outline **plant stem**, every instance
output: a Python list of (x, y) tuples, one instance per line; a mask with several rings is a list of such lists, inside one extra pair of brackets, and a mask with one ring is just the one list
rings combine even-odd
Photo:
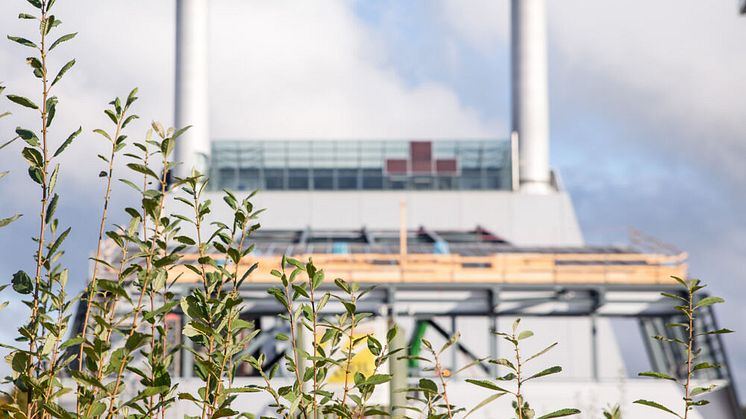
[[(119, 296), (115, 294), (113, 297), (108, 309), (106, 311), (106, 321), (108, 328), (104, 333), (104, 345), (108, 345), (110, 343), (114, 328), (113, 323), (115, 318), (116, 308), (119, 300)], [(125, 240), (122, 250), (122, 256), (117, 274), (118, 282), (122, 282), (121, 276), (127, 259), (129, 240)], [(103, 364), (105, 359), (102, 357), (98, 360), (96, 377), (98, 381), (101, 381), (105, 368)], [(92, 402), (88, 407), (86, 414), (86, 418), (90, 416), (93, 406)], [(100, 390), (94, 387), (94, 395)]]
[(523, 414), (523, 407), (524, 403), (522, 394), (521, 389), (523, 382), (521, 374), (522, 363), (521, 362), (520, 351), (519, 351), (517, 335), (514, 332), (512, 337), (514, 341), (514, 349), (516, 357), (516, 370), (517, 390), (515, 395), (518, 406), (517, 413), (518, 411), (518, 419), (524, 419)]
[[(48, 131), (47, 127), (48, 117), (47, 101), (49, 92), (48, 87), (47, 68), (46, 31), (42, 30), (41, 35), (40, 49), (42, 74), (42, 108), (41, 113), (42, 127), (41, 131), (42, 139), (42, 151), (43, 157), (41, 178), (42, 196), (40, 212), (40, 221), (36, 261), (35, 283), (32, 310), (30, 321), (30, 325), (32, 329), (32, 336), (29, 340), (29, 351), (31, 355), (28, 363), (27, 374), (29, 378), (35, 374), (33, 357), (36, 356), (39, 368), (42, 363), (41, 354), (37, 354), (37, 340), (41, 278), (41, 271), (44, 264), (43, 249), (44, 249), (46, 225), (48, 221), (46, 217), (49, 189), (47, 182), (49, 159), (47, 149), (47, 137)], [(27, 394), (26, 416), (31, 418), (36, 416), (36, 402), (33, 396), (33, 389), (28, 389)], [(45, 22), (47, 18), (47, 2), (43, 0), (41, 6), (41, 22)]]
[[(229, 370), (233, 371), (232, 347), (231, 350), (225, 350), (228, 356), (224, 356), (222, 360), (218, 376), (220, 380), (218, 387), (222, 386), (222, 378), (227, 362), (230, 366)], [(239, 262), (235, 263), (232, 281), (233, 285), (231, 296), (236, 296), (238, 292), (237, 286), (239, 263), (240, 265), (240, 259)], [(228, 320), (226, 327), (227, 333), (226, 339), (228, 347), (233, 344), (233, 334), (232, 330), (233, 320), (233, 315)], [(246, 236), (245, 223), (241, 227), (241, 235), (238, 247), (239, 252), (242, 252)], [(230, 374), (228, 378), (229, 382), (229, 387), (232, 387), (233, 379), (233, 374)], [(213, 401), (213, 410), (217, 408), (217, 396)], [(230, 237), (233, 238), (235, 234), (235, 223)], [(227, 253), (226, 255), (226, 260), (229, 260)]]
[(447, 393), (447, 384), (444, 376), (442, 367), (439, 355), (434, 351), (433, 352), (436, 364), (435, 367), (435, 371), (436, 371), (440, 380), (442, 387), (442, 396), (446, 405), (448, 415), (449, 419), (452, 419), (453, 417), (451, 406), (448, 400)]
[(692, 372), (694, 337), (694, 309), (693, 305), (694, 295), (691, 286), (689, 287), (688, 304), (688, 331), (689, 333), (687, 345), (687, 374), (685, 386), (685, 398), (684, 396), (685, 406), (684, 419), (688, 419), (690, 396), (690, 388)]
[[(347, 397), (350, 390), (349, 385), (349, 381), (350, 367), (352, 358), (354, 337), (355, 324), (356, 322), (354, 312), (351, 315), (351, 326), (349, 335), (348, 340), (348, 349), (346, 359), (345, 373), (344, 384), (344, 389), (342, 402), (342, 406), (344, 406), (346, 402)], [(351, 293), (351, 302), (354, 306), (356, 303), (356, 297), (354, 293)]]
[[(83, 359), (84, 351), (87, 341), (87, 333), (92, 304), (95, 300), (98, 271), (100, 263), (101, 251), (105, 229), (108, 208), (110, 201), (113, 173), (113, 169), (116, 152), (116, 140), (120, 135), (127, 108), (125, 107), (123, 113), (120, 117), (116, 127), (115, 134), (112, 140), (112, 145), (109, 162), (107, 175), (106, 188), (104, 196), (104, 202), (100, 221), (96, 251), (96, 255), (94, 259), (91, 282), (88, 288), (86, 306), (82, 329), (82, 341), (80, 345), (78, 356), (78, 371), (83, 372)], [(78, 394), (76, 406), (76, 414), (80, 416), (81, 386), (78, 384)], [(98, 391), (94, 388), (94, 393)]]
[[(150, 283), (150, 275), (152, 267), (152, 259), (159, 235), (158, 230), (160, 226), (160, 218), (159, 216), (163, 209), (165, 199), (166, 177), (168, 172), (167, 165), (167, 157), (164, 156), (164, 168), (162, 177), (160, 180), (161, 187), (158, 210), (154, 221), (153, 234), (150, 240), (150, 249), (146, 256), (146, 273), (136, 307), (134, 308), (133, 319), (129, 334), (125, 341), (135, 334), (138, 325), (139, 315), (142, 309), (142, 303), (144, 295)], [(109, 417), (114, 417), (116, 396), (123, 377), (123, 370), (128, 363), (123, 361), (118, 370), (114, 388), (113, 389), (109, 407)], [(144, 211), (143, 216), (143, 220), (147, 219), (147, 215)]]
[[(285, 292), (288, 302), (289, 323), (291, 336), (291, 343), (295, 365), (295, 373), (299, 392), (298, 397), (302, 397), (302, 393), (303, 383), (302, 378), (300, 375), (300, 369), (298, 353), (295, 322), (293, 311), (293, 303), (292, 294), (290, 289), (289, 281), (288, 284), (285, 288)], [(302, 410), (304, 417), (308, 417), (304, 406)]]
[(309, 277), (310, 301), (312, 312), (312, 341), (314, 362), (312, 362), (313, 368), (313, 382), (312, 407), (313, 418), (317, 419), (317, 394), (318, 390), (317, 363), (314, 359), (318, 356), (317, 335), (317, 317), (314, 293), (314, 283), (313, 278)]

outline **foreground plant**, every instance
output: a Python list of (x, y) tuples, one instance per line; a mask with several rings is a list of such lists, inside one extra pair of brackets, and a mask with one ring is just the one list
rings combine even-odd
[(415, 411), (428, 418), (447, 418), (451, 419), (465, 410), (454, 405), (449, 401), (447, 388), (449, 380), (460, 372), (482, 362), (482, 360), (477, 360), (454, 372), (442, 365), (442, 355), (456, 344), (461, 335), (457, 333), (447, 340), (440, 348), (436, 349), (428, 339), (422, 339), (422, 343), (430, 355), (429, 357), (415, 356), (408, 356), (407, 359), (426, 363), (422, 371), (431, 372), (435, 375), (435, 380), (427, 378), (421, 378), (416, 386), (400, 390), (411, 394), (406, 398), (413, 406), (399, 406), (395, 408)]
[(730, 329), (701, 330), (700, 325), (697, 321), (700, 312), (710, 306), (724, 302), (723, 298), (712, 296), (703, 296), (700, 291), (706, 287), (697, 279), (684, 279), (673, 277), (681, 287), (683, 292), (679, 294), (663, 292), (663, 296), (671, 300), (676, 304), (675, 309), (683, 314), (683, 322), (667, 324), (666, 327), (672, 330), (683, 330), (685, 337), (681, 339), (664, 336), (653, 336), (656, 340), (670, 344), (679, 349), (687, 356), (682, 368), (683, 370), (682, 379), (669, 373), (656, 371), (641, 372), (640, 376), (676, 382), (682, 387), (684, 394), (682, 406), (678, 407), (664, 405), (655, 401), (641, 399), (633, 402), (660, 410), (683, 419), (689, 419), (689, 414), (694, 408), (706, 405), (710, 402), (700, 396), (712, 391), (716, 388), (715, 384), (693, 387), (693, 380), (698, 371), (721, 368), (719, 364), (712, 364), (706, 361), (697, 361), (701, 354), (701, 350), (698, 346), (699, 338), (705, 336), (732, 333)]
[(244, 308), (239, 288), (258, 265), (241, 268), (241, 262), (255, 247), (249, 244), (251, 234), (260, 226), (255, 221), (261, 211), (255, 210), (250, 200), (253, 194), (241, 200), (226, 190), (224, 200), (234, 213), (230, 225), (219, 222), (213, 223), (213, 231), (208, 234), (205, 224), (205, 218), (211, 211), (211, 201), (201, 199), (208, 182), (200, 173), (193, 172), (191, 177), (177, 180), (177, 184), (184, 195), (175, 197), (193, 213), (186, 215), (176, 215), (184, 222), (192, 225), (195, 232), (193, 238), (179, 237), (180, 242), (195, 246), (197, 253), (196, 264), (184, 265), (200, 279), (200, 286), (193, 288), (190, 294), (181, 301), (182, 309), (189, 319), (182, 333), (195, 344), (195, 348), (186, 348), (194, 355), (194, 373), (205, 383), (196, 394), (180, 393), (179, 398), (192, 401), (201, 409), (201, 418), (239, 415), (230, 405), (240, 393), (260, 391), (253, 388), (240, 388), (232, 387), (237, 365), (236, 358), (259, 332), (252, 323), (240, 318)]
[[(109, 132), (100, 128), (93, 131), (109, 144), (110, 151), (108, 156), (98, 155), (107, 167), (99, 173), (99, 177), (105, 178), (103, 205), (100, 221), (95, 255), (92, 259), (93, 263), (91, 280), (81, 299), (81, 306), (85, 307), (81, 334), (73, 340), (78, 344), (77, 368), (71, 374), (78, 382), (76, 406), (76, 414), (89, 416), (104, 412), (105, 404), (98, 398), (106, 365), (115, 362), (105, 353), (111, 349), (110, 338), (115, 328), (108, 316), (108, 308), (114, 298), (118, 298), (123, 293), (109, 280), (100, 279), (100, 274), (105, 265), (114, 269), (110, 264), (102, 259), (102, 249), (104, 241), (107, 237), (122, 248), (125, 240), (122, 235), (123, 231), (106, 231), (114, 174), (115, 162), (121, 151), (125, 148), (127, 136), (123, 133), (128, 124), (138, 117), (127, 113), (136, 100), (137, 89), (133, 89), (123, 104), (118, 97), (110, 103), (111, 108), (104, 111), (115, 127)], [(127, 249), (122, 249), (123, 253), (125, 261)], [(98, 319), (94, 322), (91, 321), (92, 315)], [(99, 280), (104, 281), (99, 288)], [(90, 376), (85, 371), (90, 370)]]
[(55, 87), (76, 62), (72, 59), (54, 71), (49, 60), (51, 51), (74, 37), (74, 33), (53, 37), (52, 33), (62, 22), (51, 13), (54, 0), (29, 0), (34, 12), (20, 14), (18, 18), (33, 23), (37, 34), (31, 39), (19, 36), (8, 36), (9, 40), (31, 51), (26, 61), (34, 77), (40, 81), (37, 96), (41, 104), (27, 97), (15, 94), (6, 95), (7, 99), (25, 109), (33, 111), (39, 118), (40, 124), (36, 129), (29, 127), (18, 127), (15, 134), (26, 143), (21, 153), (29, 166), (29, 176), (39, 189), (40, 200), (38, 233), (33, 239), (36, 244), (33, 274), (20, 270), (13, 276), (12, 285), (30, 311), (29, 319), (19, 330), (18, 342), (25, 342), (26, 348), (10, 347), (9, 358), (13, 374), (6, 380), (13, 383), (12, 403), (0, 408), (7, 414), (29, 417), (46, 417), (63, 415), (63, 409), (53, 401), (65, 391), (57, 376), (74, 358), (63, 354), (72, 341), (64, 342), (70, 315), (69, 310), (74, 299), (68, 297), (65, 291), (69, 273), (59, 262), (64, 253), (62, 246), (70, 231), (69, 227), (61, 231), (55, 213), (60, 197), (55, 193), (60, 167), (56, 160), (80, 133), (80, 128), (62, 141), (55, 141), (50, 130), (57, 112), (58, 98), (53, 94)]
[[(553, 343), (542, 350), (526, 358), (522, 357), (520, 349), (520, 342), (533, 336), (533, 332), (529, 330), (519, 331), (520, 318), (513, 323), (511, 333), (499, 332), (495, 333), (513, 346), (514, 357), (512, 361), (505, 358), (501, 358), (488, 361), (498, 366), (508, 370), (507, 374), (496, 377), (495, 381), (485, 380), (467, 379), (466, 381), (483, 388), (496, 392), (485, 399), (469, 412), (470, 414), (499, 398), (507, 394), (513, 395), (514, 399), (512, 403), (517, 419), (533, 419), (536, 414), (529, 404), (524, 395), (523, 390), (525, 383), (535, 379), (559, 373), (563, 369), (559, 366), (553, 366), (527, 376), (525, 369), (530, 362), (543, 355), (555, 347), (558, 343)], [(580, 413), (579, 409), (565, 408), (538, 417), (538, 419), (547, 419), (575, 415)], [(513, 388), (507, 390), (504, 386), (503, 382), (513, 382)]]
[[(273, 407), (278, 415), (285, 418), (300, 417), (304, 418), (333, 417), (352, 419), (387, 414), (385, 407), (369, 403), (372, 396), (378, 386), (391, 381), (391, 375), (383, 370), (387, 361), (399, 351), (389, 349), (396, 334), (396, 328), (388, 330), (384, 344), (371, 334), (360, 333), (361, 323), (373, 314), (358, 311), (357, 303), (370, 289), (363, 290), (356, 284), (350, 284), (341, 279), (334, 279), (335, 292), (325, 292), (319, 297), (320, 288), (324, 283), (324, 272), (316, 267), (311, 259), (306, 264), (296, 259), (283, 257), (281, 269), (271, 271), (281, 282), (281, 286), (269, 288), (268, 293), (276, 299), (286, 312), (280, 316), (287, 324), (288, 334), (281, 333), (276, 336), (277, 341), (290, 345), (284, 356), (285, 372), (295, 377), (294, 385), (275, 388), (271, 381), (281, 367), (278, 362), (268, 373), (264, 369), (264, 356), (249, 357), (248, 361), (259, 373), (265, 383), (256, 388), (269, 394), (274, 400)], [(369, 371), (357, 371), (353, 366), (353, 360), (362, 350), (368, 350), (373, 357), (373, 368)], [(342, 313), (325, 315), (321, 313), (333, 298), (343, 307)], [(329, 382), (333, 376), (340, 377), (342, 384), (334, 386)], [(310, 343), (308, 347), (302, 343), (307, 338)]]

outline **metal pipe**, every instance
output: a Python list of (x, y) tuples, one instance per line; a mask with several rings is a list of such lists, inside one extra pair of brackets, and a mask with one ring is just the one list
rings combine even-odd
[(512, 44), (511, 51), (512, 99), (512, 130), (517, 133), (519, 144), (520, 185), (522, 191), (530, 193), (548, 193), (551, 189), (551, 182), (549, 164), (549, 119), (547, 65), (547, 39), (546, 6), (545, 0), (512, 0), (511, 21)]
[(193, 126), (176, 140), (175, 157), (176, 161), (182, 163), (173, 170), (176, 177), (187, 177), (194, 168), (203, 173), (208, 169), (210, 150), (208, 84), (208, 0), (176, 0), (176, 50), (175, 73), (175, 127), (179, 129), (189, 125)]

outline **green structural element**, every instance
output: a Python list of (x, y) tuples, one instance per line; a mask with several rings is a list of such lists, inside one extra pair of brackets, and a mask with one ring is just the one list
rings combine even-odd
[(408, 364), (409, 368), (419, 368), (419, 360), (416, 358), (419, 357), (422, 350), (422, 340), (427, 330), (428, 324), (428, 320), (417, 320), (415, 325), (415, 329), (410, 342), (409, 357)]

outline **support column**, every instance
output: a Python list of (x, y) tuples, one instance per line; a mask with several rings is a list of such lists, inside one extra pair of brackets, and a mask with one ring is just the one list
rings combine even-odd
[(397, 332), (390, 344), (390, 350), (401, 350), (389, 359), (389, 372), (392, 377), (389, 386), (390, 393), (389, 397), (390, 413), (392, 418), (405, 413), (404, 409), (398, 408), (407, 404), (406, 393), (396, 391), (407, 388), (408, 372), (408, 363), (406, 359), (398, 359), (406, 356), (407, 341), (404, 329), (400, 327), (396, 321), (395, 302), (395, 288), (390, 286), (387, 290), (388, 320), (389, 328), (396, 327)]
[[(497, 307), (499, 300), (499, 287), (493, 287), (490, 291), (490, 306), (489, 329), (488, 333), (489, 339), (489, 359), (495, 360), (499, 357), (498, 348), (498, 340), (496, 334), (498, 330), (497, 311)], [(490, 375), (497, 376), (498, 372), (498, 364), (489, 363)]]

